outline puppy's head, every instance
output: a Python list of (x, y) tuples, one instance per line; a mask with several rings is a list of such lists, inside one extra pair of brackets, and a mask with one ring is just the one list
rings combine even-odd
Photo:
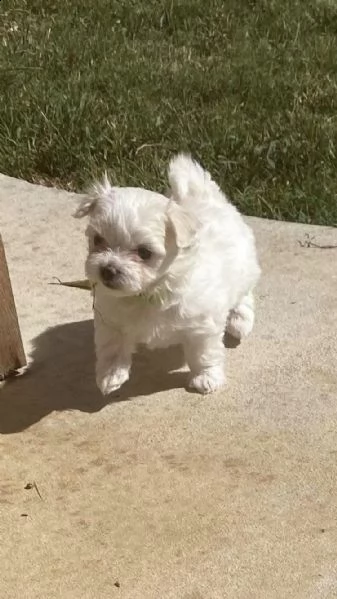
[(168, 271), (181, 249), (187, 248), (192, 244), (195, 231), (194, 219), (185, 213), (179, 205), (156, 193), (138, 188), (113, 188), (106, 178), (103, 184), (96, 184), (90, 194), (84, 199), (75, 213), (75, 217), (89, 216), (87, 235), (89, 242), (89, 250), (86, 262), (86, 274), (93, 284), (100, 285), (115, 295), (122, 296), (138, 295), (155, 286), (157, 281)]

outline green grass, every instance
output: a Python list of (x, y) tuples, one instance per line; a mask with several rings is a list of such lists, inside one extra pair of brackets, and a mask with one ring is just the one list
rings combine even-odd
[(79, 190), (106, 168), (115, 184), (165, 189), (167, 160), (175, 151), (188, 150), (206, 166), (244, 213), (273, 218), (337, 225), (336, 180), (337, 108), (337, 1), (331, 0), (97, 0), (2, 0), (0, 23), (0, 172), (34, 181)]

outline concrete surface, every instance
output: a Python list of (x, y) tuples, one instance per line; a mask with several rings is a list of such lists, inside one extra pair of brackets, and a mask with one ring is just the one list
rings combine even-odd
[[(72, 219), (74, 196), (60, 191), (42, 188), (1, 176), (0, 181), (0, 227), (5, 242), (23, 336), (32, 367), (27, 374), (8, 383), (0, 392), (0, 597), (6, 599), (115, 599), (312, 599), (337, 597), (337, 377), (336, 365), (337, 250), (299, 246), (308, 233), (319, 244), (337, 244), (337, 230), (252, 219), (264, 275), (257, 291), (257, 321), (253, 336), (235, 349), (227, 349), (229, 385), (224, 392), (203, 398), (184, 391), (184, 373), (177, 371), (181, 357), (178, 350), (138, 356), (131, 382), (111, 404), (97, 393), (93, 375), (91, 301), (88, 292), (49, 285), (55, 275), (63, 279), (82, 278), (85, 244), (82, 234), (85, 223)], [(24, 489), (28, 482), (38, 486)]]

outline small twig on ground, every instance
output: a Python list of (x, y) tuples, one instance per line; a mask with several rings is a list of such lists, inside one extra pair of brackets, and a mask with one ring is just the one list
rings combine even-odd
[(27, 490), (31, 490), (33, 488), (35, 489), (40, 499), (43, 501), (43, 498), (35, 481), (32, 483), (27, 483), (24, 488)]
[(34, 480), (33, 485), (38, 495), (42, 502), (43, 500), (43, 498), (35, 481)]
[(307, 234), (305, 236), (305, 240), (303, 241), (298, 240), (299, 245), (302, 247), (306, 248), (327, 249), (337, 249), (337, 243), (336, 245), (332, 244), (318, 244), (313, 241), (316, 237), (311, 237), (309, 236), (311, 235)]

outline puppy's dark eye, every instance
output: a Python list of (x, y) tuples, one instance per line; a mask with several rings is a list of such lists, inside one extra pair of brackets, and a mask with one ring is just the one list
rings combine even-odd
[(151, 258), (153, 253), (152, 252), (150, 249), (145, 246), (139, 246), (137, 249), (137, 253), (140, 258), (145, 261), (150, 259)]
[(104, 238), (98, 234), (95, 234), (93, 240), (95, 246), (99, 246), (104, 244), (105, 242)]

